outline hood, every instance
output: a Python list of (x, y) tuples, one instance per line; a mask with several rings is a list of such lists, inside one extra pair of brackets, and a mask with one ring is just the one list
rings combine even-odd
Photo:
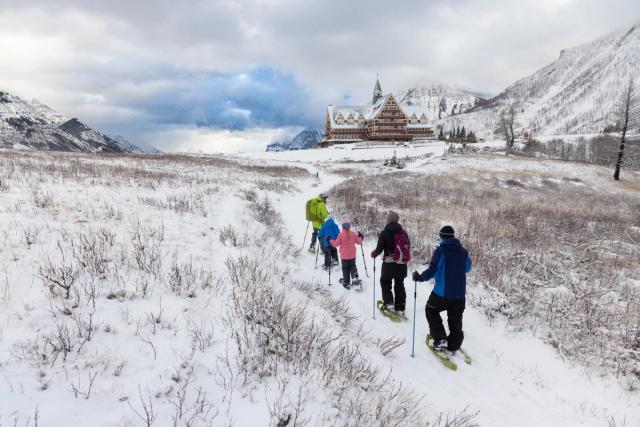
[(333, 218), (330, 218), (325, 221), (325, 224), (331, 227), (337, 227), (337, 225), (334, 220)]
[(399, 223), (395, 222), (393, 223), (389, 223), (386, 225), (384, 230), (386, 231), (394, 234), (403, 231), (402, 227)]
[(449, 238), (444, 240), (440, 243), (440, 247), (444, 249), (457, 249), (461, 247), (462, 246), (460, 242), (457, 238)]

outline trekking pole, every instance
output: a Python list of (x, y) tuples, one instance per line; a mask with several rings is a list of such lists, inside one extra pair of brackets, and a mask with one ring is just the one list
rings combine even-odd
[[(360, 245), (363, 259), (364, 267), (366, 275), (367, 278), (371, 277), (369, 276), (365, 257), (362, 242)], [(357, 227), (358, 222), (357, 220), (354, 220), (354, 223)]]
[(369, 276), (367, 268), (366, 259), (364, 253), (364, 251), (361, 243), (360, 248), (361, 246), (361, 251), (363, 259), (364, 267), (367, 279)]
[(414, 280), (414, 311), (413, 322), (412, 343), (412, 348), (411, 357), (415, 357), (415, 327), (416, 323), (417, 303), (417, 281)]
[(331, 274), (332, 266), (331, 263), (328, 269), (329, 281), (328, 285), (330, 286), (332, 285), (331, 280)]
[(304, 249), (304, 248), (306, 241), (306, 237), (308, 233), (308, 230), (310, 222), (309, 220), (307, 223), (307, 225), (303, 241), (302, 249)]
[(319, 240), (317, 243), (318, 245), (316, 249), (316, 256), (315, 263), (315, 267), (317, 270), (317, 265), (319, 252), (319, 248), (322, 243)]
[(374, 258), (373, 263), (373, 287), (372, 285), (373, 293), (373, 315), (372, 317), (375, 321), (376, 317), (376, 300), (375, 295), (376, 283), (375, 279), (376, 273), (376, 258)]

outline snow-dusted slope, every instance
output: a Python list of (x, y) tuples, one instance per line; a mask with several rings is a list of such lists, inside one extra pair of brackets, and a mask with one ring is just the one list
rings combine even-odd
[(122, 143), (90, 128), (75, 118), (68, 118), (36, 100), (28, 102), (6, 91), (0, 91), (0, 148), (26, 148), (44, 150), (87, 152), (135, 152), (139, 151), (131, 146)]
[[(336, 216), (351, 215), (365, 232), (364, 254), (374, 249), (384, 219), (343, 203), (348, 198), (371, 201), (370, 209), (390, 209), (396, 201), (419, 201), (419, 210), (401, 209), (402, 223), (411, 232), (413, 256), (409, 271), (424, 268), (424, 249), (436, 242), (432, 224), (438, 212), (460, 217), (460, 231), (467, 219), (484, 221), (492, 217), (436, 208), (442, 194), (456, 204), (484, 182), (494, 204), (504, 203), (503, 215), (512, 213), (512, 198), (495, 190), (517, 177), (526, 187), (510, 186), (509, 194), (543, 191), (545, 195), (580, 188), (636, 203), (639, 195), (611, 181), (608, 170), (597, 166), (490, 155), (439, 157), (444, 147), (439, 143), (397, 149), (397, 156), (414, 158), (405, 171), (393, 174), (378, 161), (359, 161), (393, 155), (394, 148), (316, 150), (242, 155), (253, 160), (223, 156), (106, 156), (44, 152), (0, 151), (0, 194), (6, 208), (0, 210), (0, 425), (22, 425), (75, 426), (189, 425), (194, 426), (453, 426), (640, 426), (637, 391), (624, 390), (610, 371), (581, 368), (566, 358), (568, 347), (547, 344), (542, 324), (531, 329), (524, 323), (511, 323), (513, 312), (478, 273), (495, 258), (480, 255), (482, 241), (465, 232), (463, 240), (473, 251), (474, 268), (469, 277), (470, 298), (465, 313), (465, 346), (474, 359), (470, 366), (459, 360), (458, 372), (447, 371), (422, 344), (427, 328), (423, 310), (432, 286), (420, 283), (414, 304), (413, 283), (407, 280), (407, 315), (416, 321), (415, 357), (411, 357), (412, 322), (394, 323), (383, 317), (372, 318), (372, 297), (379, 297), (379, 269), (374, 274), (372, 260), (359, 255), (356, 262), (365, 287), (362, 293), (337, 286), (338, 268), (331, 275), (316, 266), (315, 255), (301, 249), (306, 222), (302, 206), (321, 191), (330, 191), (329, 203)], [(456, 181), (469, 190), (433, 194), (426, 206), (422, 197), (409, 193), (395, 201), (391, 192), (379, 193), (387, 202), (363, 196), (385, 182), (415, 185), (426, 180)], [(561, 298), (576, 291), (548, 287), (556, 270), (523, 264), (520, 251), (496, 265), (496, 276), (529, 274), (531, 268), (551, 277), (535, 289)], [(584, 307), (612, 315), (611, 290)], [(639, 238), (632, 225), (620, 229), (627, 251), (637, 251)], [(589, 245), (610, 263), (613, 249)], [(337, 185), (362, 181), (353, 193), (341, 192)], [(630, 173), (626, 184), (638, 187), (640, 175)], [(318, 163), (318, 152), (342, 156)], [(502, 245), (511, 238), (501, 232), (493, 245)], [(556, 237), (559, 231), (539, 227), (537, 232)], [(616, 208), (604, 218), (628, 215)], [(561, 257), (568, 266), (583, 258)], [(376, 223), (368, 232), (365, 221)], [(622, 320), (611, 325), (618, 332)], [(603, 339), (599, 329), (593, 339)]]
[(585, 44), (561, 51), (559, 58), (531, 75), (520, 80), (510, 86), (497, 96), (480, 105), (468, 113), (442, 120), (446, 129), (459, 124), (485, 135), (492, 131), (500, 111), (514, 104), (519, 112), (519, 121), (524, 129), (532, 130), (536, 134), (573, 134), (602, 132), (605, 126), (615, 124), (614, 106), (623, 85), (633, 76), (640, 77), (640, 21), (632, 26)]
[(449, 116), (460, 114), (469, 110), (483, 100), (477, 95), (448, 86), (432, 85), (420, 86), (400, 91), (394, 94), (396, 98), (402, 105), (409, 106), (419, 106), (427, 109), (427, 115), (430, 120), (435, 120), (445, 118)]
[(277, 151), (296, 150), (312, 148), (316, 146), (323, 138), (324, 134), (321, 130), (317, 129), (308, 128), (297, 134), (291, 141), (278, 142), (267, 145), (267, 151)]

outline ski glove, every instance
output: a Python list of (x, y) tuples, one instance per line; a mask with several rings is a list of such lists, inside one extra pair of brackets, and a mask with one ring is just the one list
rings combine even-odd
[(373, 258), (376, 258), (377, 256), (377, 254), (375, 250), (373, 251), (372, 251), (370, 255), (372, 259)]
[(416, 271), (414, 271), (412, 276), (413, 280), (414, 281), (418, 282), (422, 282), (422, 280), (420, 275), (421, 274)]
[(360, 232), (357, 233), (357, 234), (359, 238), (363, 239), (364, 237), (364, 235)]

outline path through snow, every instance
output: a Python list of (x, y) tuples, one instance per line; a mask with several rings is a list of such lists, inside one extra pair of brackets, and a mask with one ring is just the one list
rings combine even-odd
[[(425, 394), (424, 403), (436, 411), (459, 411), (467, 407), (478, 414), (476, 421), (485, 426), (567, 426), (571, 425), (592, 426), (606, 425), (612, 417), (628, 426), (640, 426), (640, 405), (637, 398), (623, 391), (615, 381), (588, 376), (583, 368), (572, 366), (560, 358), (555, 350), (526, 332), (518, 333), (507, 332), (504, 323), (495, 320), (491, 326), (484, 316), (472, 307), (467, 307), (465, 314), (465, 347), (473, 358), (473, 364), (468, 366), (460, 362), (457, 373), (447, 370), (426, 350), (423, 340), (427, 330), (424, 307), (433, 283), (418, 284), (416, 342), (416, 356), (411, 358), (411, 331), (414, 308), (413, 295), (413, 283), (409, 278), (404, 282), (407, 293), (407, 315), (411, 321), (396, 325), (379, 314), (372, 320), (372, 292), (373, 278), (366, 279), (362, 258), (359, 253), (358, 268), (364, 283), (364, 293), (359, 293), (334, 285), (332, 291), (348, 300), (353, 312), (358, 315), (367, 331), (374, 337), (388, 338), (394, 336), (406, 339), (406, 343), (393, 352), (395, 357), (389, 358), (372, 349), (371, 358), (381, 367), (393, 370), (395, 376), (409, 386)], [(317, 186), (303, 188), (303, 191), (282, 195), (276, 203), (295, 241), (301, 245), (306, 224), (304, 213), (305, 201), (323, 191), (327, 191), (344, 179), (328, 173), (320, 166)], [(315, 269), (315, 255), (304, 252), (303, 263), (291, 266), (294, 277), (328, 283), (328, 275), (320, 268)], [(364, 244), (364, 254), (369, 254), (376, 244), (370, 237)], [(340, 276), (339, 268), (334, 268), (331, 280), (335, 284)], [(368, 271), (372, 275), (372, 261), (367, 255)], [(419, 264), (410, 265), (410, 271), (421, 269)], [(380, 295), (380, 284), (376, 283), (376, 298)], [(301, 166), (311, 167), (308, 163), (300, 162)], [(441, 162), (438, 157), (432, 162)]]

